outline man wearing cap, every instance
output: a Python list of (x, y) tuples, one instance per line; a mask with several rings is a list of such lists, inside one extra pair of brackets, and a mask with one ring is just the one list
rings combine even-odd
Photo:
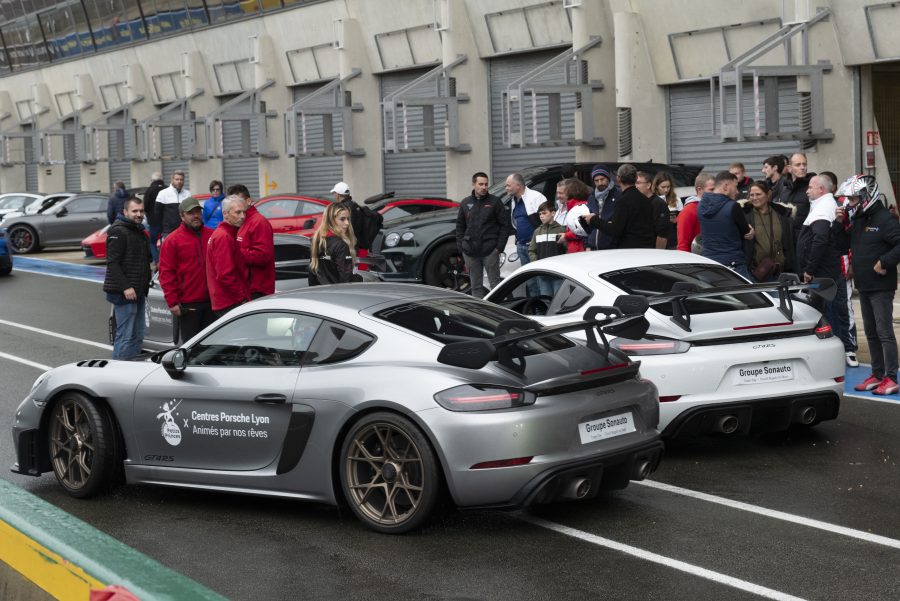
[[(510, 210), (511, 224), (514, 231), (517, 253), (521, 265), (529, 263), (530, 259), (528, 250), (535, 228), (540, 226), (539, 207), (548, 200), (542, 193), (526, 187), (524, 177), (519, 173), (512, 173), (507, 178), (505, 184), (505, 191), (510, 197)], [(528, 283), (528, 291), (530, 296), (538, 296), (539, 292), (536, 281)]]
[(159, 279), (169, 310), (177, 321), (180, 335), (179, 340), (183, 343), (193, 337), (214, 320), (206, 277), (206, 250), (213, 230), (203, 225), (201, 204), (194, 196), (182, 201), (178, 207), (182, 224), (166, 238), (160, 250), (159, 269)]
[(357, 246), (356, 250), (359, 251), (360, 245), (360, 239), (359, 235), (363, 228), (364, 217), (362, 214), (359, 206), (352, 198), (348, 184), (342, 181), (335, 184), (331, 191), (334, 196), (334, 202), (343, 205), (348, 211), (350, 215), (351, 226), (357, 239)]
[(274, 231), (269, 221), (256, 209), (255, 204), (251, 199), (249, 191), (243, 184), (236, 184), (228, 187), (228, 195), (236, 195), (243, 199), (247, 208), (246, 217), (237, 234), (237, 240), (247, 268), (251, 300), (275, 293), (275, 276)]
[(245, 263), (237, 239), (237, 234), (246, 217), (247, 207), (243, 198), (238, 195), (229, 195), (222, 203), (223, 220), (209, 238), (206, 254), (206, 275), (212, 309), (215, 313), (216, 317), (220, 317), (233, 308), (250, 300), (250, 294)]
[[(621, 193), (608, 169), (602, 165), (595, 165), (592, 170), (591, 177), (595, 187), (594, 193), (588, 198), (587, 205), (590, 213), (599, 215), (601, 220), (608, 220), (612, 217), (615, 202)], [(587, 231), (588, 237), (585, 242), (587, 247), (593, 250), (616, 248), (618, 242), (610, 235), (603, 232), (598, 228), (590, 227)]]

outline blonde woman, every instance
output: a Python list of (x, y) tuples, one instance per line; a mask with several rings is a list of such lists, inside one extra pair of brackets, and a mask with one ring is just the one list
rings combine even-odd
[(311, 241), (311, 255), (309, 279), (309, 285), (346, 283), (354, 281), (361, 281), (360, 277), (354, 273), (356, 239), (350, 223), (350, 211), (340, 203), (333, 203), (326, 207), (320, 224)]

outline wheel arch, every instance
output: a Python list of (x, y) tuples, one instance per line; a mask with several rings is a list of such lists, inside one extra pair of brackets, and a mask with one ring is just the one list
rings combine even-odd
[(437, 458), (440, 471), (439, 480), (442, 484), (444, 491), (452, 491), (446, 476), (448, 472), (446, 459), (440, 449), (432, 432), (416, 413), (401, 405), (390, 401), (371, 401), (349, 415), (340, 428), (332, 446), (330, 463), (331, 485), (335, 500), (338, 505), (344, 505), (347, 501), (344, 497), (340, 482), (340, 453), (343, 442), (351, 428), (363, 418), (373, 413), (382, 412), (394, 413), (410, 420), (423, 433), (431, 448)]
[(48, 471), (52, 471), (49, 453), (49, 423), (54, 407), (65, 394), (75, 392), (85, 395), (102, 407), (111, 418), (116, 440), (120, 451), (120, 456), (123, 461), (128, 458), (128, 448), (126, 444), (120, 418), (109, 402), (108, 398), (98, 394), (88, 388), (81, 385), (73, 385), (53, 392), (47, 400), (47, 404), (41, 416), (39, 428), (39, 445), (42, 474), (44, 465), (48, 467)]

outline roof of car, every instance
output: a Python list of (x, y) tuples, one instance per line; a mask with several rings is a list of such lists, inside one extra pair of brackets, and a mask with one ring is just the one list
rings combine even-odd
[(421, 300), (451, 296), (466, 298), (466, 295), (442, 289), (416, 284), (367, 282), (359, 283), (309, 287), (277, 294), (268, 298), (277, 300), (284, 304), (293, 305), (293, 301), (298, 301), (297, 308), (302, 310), (308, 307), (310, 302), (317, 302), (354, 311), (359, 311), (385, 303), (412, 299)]
[(526, 267), (555, 271), (563, 274), (577, 277), (587, 272), (599, 272), (604, 273), (621, 269), (635, 268), (656, 265), (697, 263), (710, 264), (718, 264), (717, 262), (697, 254), (677, 250), (655, 249), (614, 249), (609, 250), (584, 252), (560, 255), (543, 259), (537, 262), (529, 263)]

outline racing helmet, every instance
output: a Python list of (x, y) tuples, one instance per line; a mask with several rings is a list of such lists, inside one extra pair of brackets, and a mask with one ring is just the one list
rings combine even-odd
[(835, 195), (837, 197), (851, 197), (855, 196), (860, 198), (860, 204), (859, 209), (863, 212), (867, 211), (880, 197), (879, 189), (876, 178), (870, 175), (853, 175), (840, 185)]
[(586, 204), (581, 204), (575, 206), (567, 212), (565, 220), (567, 228), (581, 238), (587, 237), (587, 233), (582, 226), (579, 219), (581, 217), (589, 214), (590, 210)]

